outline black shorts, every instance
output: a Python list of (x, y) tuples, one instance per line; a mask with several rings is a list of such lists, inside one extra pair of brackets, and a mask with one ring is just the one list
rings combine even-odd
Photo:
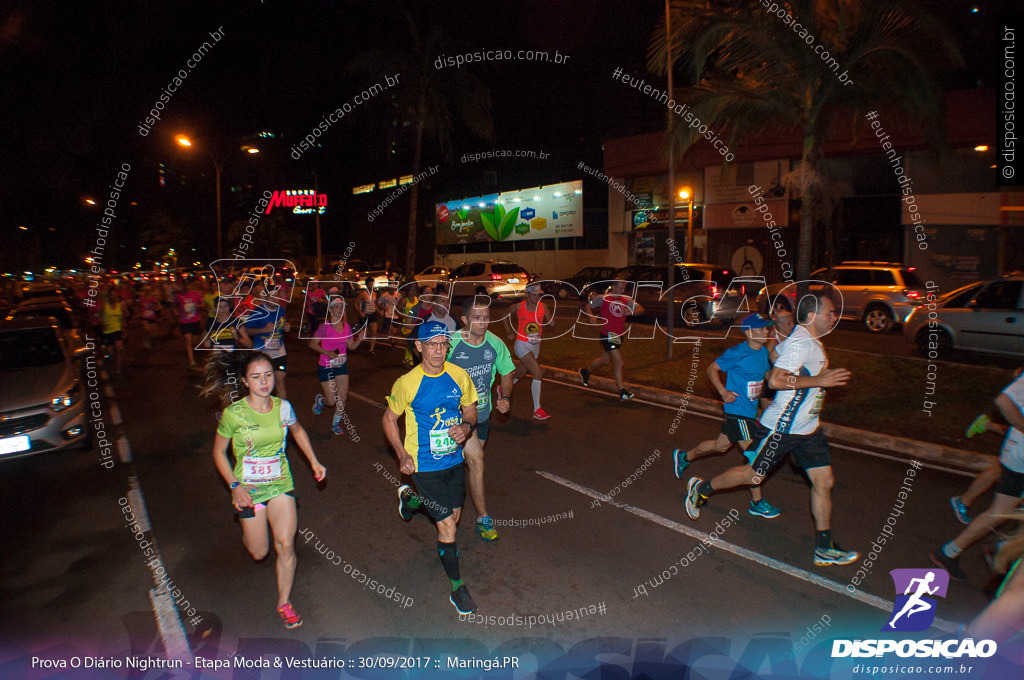
[(393, 320), (390, 318), (384, 317), (381, 322), (379, 328), (379, 332), (382, 334), (389, 334), (390, 329), (392, 325)]
[(1016, 472), (1001, 464), (1002, 474), (996, 490), (998, 493), (1013, 497), (1020, 497), (1024, 496), (1024, 473)]
[(446, 470), (413, 473), (411, 476), (415, 484), (417, 493), (422, 501), (422, 507), (434, 521), (439, 522), (451, 516), (454, 510), (462, 507), (465, 494), (465, 474), (462, 462)]
[(754, 433), (753, 442), (747, 451), (748, 457), (752, 456), (751, 466), (757, 475), (765, 477), (782, 462), (787, 455), (792, 455), (797, 465), (805, 470), (831, 465), (828, 440), (820, 428), (810, 435), (797, 435), (777, 433), (758, 423)]
[(618, 338), (614, 341), (610, 340), (608, 334), (602, 332), (600, 335), (600, 341), (603, 348), (607, 351), (611, 351), (618, 350), (622, 343), (622, 335), (615, 336)]
[(361, 317), (358, 326), (360, 329), (365, 326), (371, 323), (378, 323), (378, 312), (373, 312)]
[[(265, 508), (268, 502), (263, 502), (241, 509), (243, 510), (234, 509), (235, 514), (240, 518), (254, 518), (257, 510), (261, 510)], [(297, 499), (294, 489), (291, 490), (287, 491), (282, 495), (287, 495)]]
[(487, 440), (489, 433), (490, 423), (489, 418), (487, 421), (481, 422), (476, 424), (475, 433), (482, 443)]
[(111, 345), (122, 340), (122, 331), (116, 331), (112, 333), (102, 333), (101, 344), (107, 346)]
[(349, 375), (347, 362), (340, 366), (318, 366), (318, 378), (320, 382), (331, 382), (335, 377), (345, 376)]
[(200, 322), (193, 322), (189, 323), (179, 323), (180, 330), (183, 335), (187, 335), (190, 334), (194, 336), (199, 334), (200, 326)]
[(731, 443), (736, 443), (741, 441), (752, 440), (757, 429), (758, 423), (755, 419), (748, 418), (740, 416), (725, 414), (725, 420), (721, 429), (721, 433), (726, 435)]
[(272, 367), (274, 371), (287, 372), (288, 356), (289, 355), (285, 354), (278, 357), (269, 357)]

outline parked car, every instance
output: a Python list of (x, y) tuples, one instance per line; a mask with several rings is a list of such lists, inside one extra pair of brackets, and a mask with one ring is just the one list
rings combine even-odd
[(54, 318), (62, 332), (66, 334), (74, 332), (77, 327), (76, 315), (67, 301), (62, 297), (45, 297), (41, 298), (34, 298), (21, 303), (8, 313), (6, 320), (27, 319), (43, 319)]
[(432, 283), (440, 281), (446, 281), (451, 273), (449, 269), (442, 266), (430, 266), (415, 274), (413, 278), (417, 283)]
[(984, 352), (1024, 358), (1024, 275), (1017, 274), (978, 282), (957, 289), (915, 309), (904, 323), (903, 332), (905, 340), (916, 345), (923, 355), (940, 359), (954, 349)]
[[(909, 315), (925, 300), (926, 288), (912, 267), (907, 267), (899, 263), (848, 261), (833, 268), (833, 275), (829, 278), (827, 269), (819, 269), (809, 275), (810, 280), (832, 283), (842, 296), (841, 304), (836, 300), (837, 308), (841, 308), (841, 318), (845, 320), (862, 321), (869, 331), (877, 333), (889, 332), (896, 324), (904, 323)], [(793, 310), (797, 293), (797, 283), (769, 284), (757, 301), (760, 309), (767, 309), (770, 301), (773, 312), (776, 307)], [(827, 287), (822, 283), (810, 283), (809, 290), (821, 290)]]
[[(727, 322), (746, 315), (754, 308), (750, 302), (762, 288), (761, 279), (739, 277), (730, 269), (712, 264), (684, 263), (676, 266), (673, 285), (674, 316), (683, 320), (690, 326), (710, 321)], [(621, 277), (629, 276), (638, 282), (660, 282), (662, 286), (652, 285), (638, 285), (635, 298), (649, 314), (665, 320), (668, 312), (668, 299), (667, 266), (649, 266), (646, 270), (625, 274), (620, 271), (617, 275)], [(741, 304), (746, 298), (749, 304)]]
[(450, 272), (449, 279), (449, 292), (453, 298), (462, 298), (474, 295), (477, 287), (482, 286), (487, 290), (487, 294), (496, 299), (512, 299), (524, 296), (524, 289), (532, 279), (526, 270), (515, 262), (490, 260), (469, 262), (465, 263)]
[(54, 319), (26, 318), (0, 322), (0, 460), (76, 447), (89, 448), (91, 440), (87, 421), (80, 359), (93, 350), (87, 348), (69, 349)]
[(585, 267), (572, 276), (564, 280), (547, 282), (545, 286), (545, 292), (563, 299), (574, 297), (584, 300), (588, 298), (588, 287), (592, 284), (613, 279), (616, 271), (616, 267)]

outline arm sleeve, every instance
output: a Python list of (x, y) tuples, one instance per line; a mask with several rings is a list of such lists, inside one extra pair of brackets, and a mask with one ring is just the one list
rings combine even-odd
[(403, 414), (411, 402), (408, 381), (403, 379), (407, 376), (402, 376), (395, 381), (391, 392), (386, 399), (389, 407), (392, 412), (399, 416)]
[(731, 347), (725, 351), (716, 359), (714, 363), (717, 363), (720, 370), (727, 373), (735, 367), (737, 351), (735, 347)]
[(497, 354), (495, 365), (499, 374), (506, 375), (515, 371), (515, 365), (511, 358), (507, 345), (499, 340), (499, 341), (491, 343)]
[(479, 400), (479, 396), (473, 383), (467, 372), (459, 367), (457, 371), (452, 371), (452, 377), (458, 384), (462, 392), (462, 396), (460, 400), (460, 406), (467, 406), (475, 403)]
[(222, 415), (216, 431), (220, 435), (228, 439), (233, 438), (234, 426), (233, 419), (229, 412), (230, 406), (222, 410)]
[(286, 426), (290, 426), (296, 423), (297, 419), (294, 411), (289, 401), (283, 399), (281, 403), (280, 414), (282, 424)]
[(774, 366), (791, 373), (797, 373), (805, 361), (809, 353), (811, 341), (805, 338), (790, 338), (784, 346), (783, 351), (775, 362)]
[(1016, 406), (1020, 410), (1024, 413), (1024, 374), (1023, 374), (1003, 390), (1002, 394), (1005, 394)]

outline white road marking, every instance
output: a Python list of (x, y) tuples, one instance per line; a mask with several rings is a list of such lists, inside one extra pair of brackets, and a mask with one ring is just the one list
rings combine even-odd
[(117, 444), (120, 458), (123, 463), (132, 462), (133, 458), (129, 443), (126, 437), (123, 435), (117, 439)]
[[(889, 613), (893, 610), (894, 602), (857, 590), (852, 593), (842, 584), (725, 541), (720, 538), (712, 543), (720, 549), (822, 588), (845, 596)], [(636, 507), (610, 499), (604, 494), (551, 473), (537, 470), (538, 475), (582, 494), (626, 511), (668, 529), (701, 541), (710, 542), (709, 534), (696, 530), (664, 517)], [(955, 632), (959, 624), (936, 618), (932, 627), (948, 632)]]

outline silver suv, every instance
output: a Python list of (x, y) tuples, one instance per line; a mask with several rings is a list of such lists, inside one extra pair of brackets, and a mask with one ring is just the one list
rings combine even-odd
[[(834, 267), (830, 278), (827, 269), (819, 269), (809, 275), (809, 280), (831, 282), (842, 296), (841, 318), (847, 320), (862, 321), (870, 332), (886, 333), (896, 325), (904, 323), (911, 313), (925, 301), (926, 290), (924, 285), (915, 272), (915, 268), (891, 262), (848, 261)], [(766, 297), (772, 301), (773, 308), (794, 309), (797, 287), (795, 283), (770, 284), (758, 297), (759, 305)], [(809, 290), (820, 290), (826, 286), (811, 283)]]
[(496, 299), (511, 299), (523, 296), (525, 287), (532, 279), (523, 267), (511, 261), (491, 261), (467, 262), (453, 269), (449, 276), (449, 294), (456, 299), (474, 295), (477, 287), (482, 286), (487, 290), (487, 294)]

